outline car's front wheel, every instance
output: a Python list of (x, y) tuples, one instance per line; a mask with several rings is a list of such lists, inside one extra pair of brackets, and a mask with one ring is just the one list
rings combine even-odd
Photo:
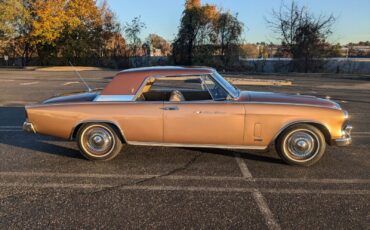
[(317, 128), (311, 125), (307, 124), (299, 124), (288, 127), (279, 137), (276, 142), (276, 148), (277, 152), (282, 159), (287, 163), (292, 165), (309, 166), (314, 164), (321, 159), (325, 152), (326, 145), (325, 138), (322, 132)]
[(110, 160), (116, 157), (120, 152), (122, 148), (122, 143), (116, 132), (110, 125), (103, 123), (89, 123), (84, 125), (78, 130), (77, 137), (77, 143), (79, 147), (80, 151), (85, 158), (92, 160), (96, 160), (105, 161)]

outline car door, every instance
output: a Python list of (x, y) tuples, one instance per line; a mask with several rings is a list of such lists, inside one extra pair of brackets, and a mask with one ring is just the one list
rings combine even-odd
[(198, 145), (211, 145), (234, 146), (243, 145), (244, 127), (244, 119), (245, 113), (244, 106), (241, 104), (230, 102), (217, 102), (213, 101), (209, 102), (193, 101), (195, 102), (164, 102), (164, 118), (163, 122), (164, 126), (164, 143)]
[[(192, 97), (184, 98), (189, 100), (175, 102), (173, 101), (164, 101), (164, 118), (163, 122), (164, 126), (164, 143), (201, 145), (223, 145), (232, 146), (243, 145), (244, 127), (244, 122), (245, 110), (243, 105), (228, 99), (228, 95), (225, 90), (208, 75), (206, 76), (199, 76), (200, 80), (198, 85), (194, 84), (194, 80), (190, 81), (185, 80), (182, 84), (182, 88), (195, 91), (200, 90), (206, 90), (212, 98), (204, 99), (204, 96), (198, 98)], [(181, 87), (176, 89), (182, 90)]]
[(115, 109), (116, 113), (113, 113), (110, 109), (110, 116), (114, 116), (119, 123), (123, 130), (126, 140), (131, 143), (140, 142), (150, 142), (159, 143), (163, 142), (163, 101), (144, 102), (146, 101), (138, 101), (136, 102), (131, 102), (120, 104), (115, 105)]

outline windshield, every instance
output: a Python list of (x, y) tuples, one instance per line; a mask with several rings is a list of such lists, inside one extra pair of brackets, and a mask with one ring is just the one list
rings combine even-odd
[(215, 70), (213, 75), (216, 81), (220, 84), (235, 98), (239, 96), (239, 89), (238, 89), (221, 76), (217, 71), (216, 72)]

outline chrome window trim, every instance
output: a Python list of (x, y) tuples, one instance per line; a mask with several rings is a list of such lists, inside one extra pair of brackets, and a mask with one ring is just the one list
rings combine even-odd
[[(224, 88), (225, 91), (234, 99), (238, 98), (240, 95), (240, 91), (239, 89), (235, 89), (239, 92), (237, 93), (239, 94), (235, 95), (227, 89), (227, 87), (220, 82), (219, 82), (217, 78), (214, 77), (215, 72), (216, 73), (226, 81), (228, 82), (222, 75), (215, 70), (213, 70), (211, 75), (214, 80), (223, 88)], [(234, 84), (233, 86), (230, 82), (228, 83), (234, 87)]]
[(134, 97), (134, 95), (99, 95), (93, 100), (96, 102), (124, 102), (133, 101)]
[[(214, 102), (215, 101), (221, 101), (223, 100), (216, 100), (214, 96), (208, 86), (205, 82), (205, 78), (208, 77), (209, 77), (211, 81), (213, 81), (214, 84), (218, 84), (222, 89), (224, 89), (227, 95), (232, 97), (232, 95), (227, 91), (225, 89), (220, 83), (216, 81), (216, 79), (212, 77), (213, 76), (206, 74), (208, 75), (204, 75), (201, 77), (202, 85), (203, 83), (206, 87)], [(227, 98), (229, 97), (226, 97), (223, 101), (228, 101)]]
[[(199, 77), (202, 81), (202, 77), (207, 76), (211, 78), (215, 83), (220, 85), (227, 93), (230, 96), (234, 99), (235, 99), (240, 95), (234, 95), (219, 81), (214, 77), (215, 70), (213, 70), (213, 71), (209, 73), (199, 74), (185, 74), (165, 75), (149, 76), (145, 78), (143, 82), (142, 82), (135, 95), (98, 95), (94, 100), (94, 101), (101, 102), (112, 102), (137, 101), (137, 99), (141, 94), (144, 88), (147, 84), (149, 80), (161, 78), (172, 77), (191, 77), (189, 76)], [(212, 95), (207, 87), (208, 92)], [(219, 76), (223, 77), (222, 75)], [(227, 101), (229, 100), (224, 100)]]
[[(226, 91), (233, 99), (237, 98), (226, 89), (224, 85), (223, 85), (218, 81), (215, 78), (213, 74), (214, 74), (214, 71), (213, 71), (209, 73), (195, 74), (188, 74), (162, 75), (150, 76), (146, 78), (145, 79), (139, 88), (133, 99), (133, 101), (136, 101), (137, 99), (141, 94), (143, 89), (148, 82), (148, 81), (152, 79), (167, 78), (174, 77), (172, 78), (179, 77), (189, 77), (193, 76), (194, 77), (198, 77), (202, 80), (201, 76), (208, 76), (210, 77)], [(211, 94), (208, 89), (207, 87), (208, 92)], [(224, 100), (227, 101), (229, 100)], [(190, 101), (193, 102), (195, 101)]]
[(146, 77), (143, 82), (142, 82), (135, 95), (134, 94), (134, 98), (131, 100), (136, 101), (137, 101), (138, 98), (141, 94), (145, 86), (147, 85), (148, 81), (157, 78), (154, 76), (148, 76), (150, 77)]
[[(204, 84), (208, 92), (212, 99), (212, 101), (215, 101), (215, 99), (208, 86), (205, 82), (205, 76), (204, 75), (200, 77), (202, 83), (200, 84)], [(205, 101), (210, 101), (208, 100), (207, 100)]]

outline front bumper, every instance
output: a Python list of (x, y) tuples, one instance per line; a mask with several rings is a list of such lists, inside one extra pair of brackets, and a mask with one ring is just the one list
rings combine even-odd
[(33, 133), (37, 133), (36, 132), (34, 128), (33, 124), (27, 121), (26, 120), (23, 124), (23, 130), (27, 132)]
[(336, 146), (348, 146), (352, 144), (352, 141), (351, 132), (353, 128), (352, 126), (348, 125), (347, 125), (343, 128), (342, 133), (342, 137), (334, 140)]

